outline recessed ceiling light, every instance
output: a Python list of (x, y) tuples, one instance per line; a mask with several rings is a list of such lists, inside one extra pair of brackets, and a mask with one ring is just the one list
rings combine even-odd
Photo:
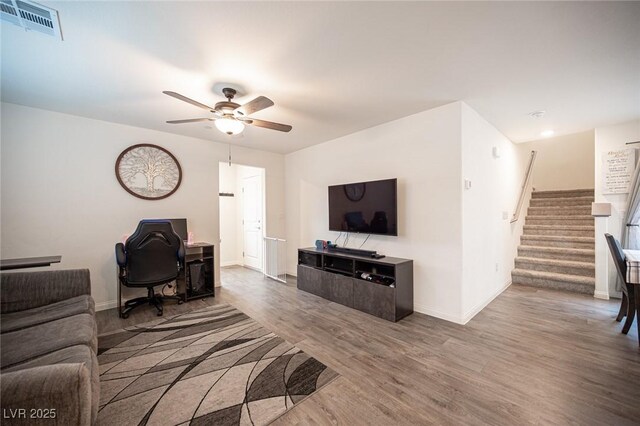
[(530, 116), (534, 118), (542, 118), (545, 116), (546, 112), (545, 110), (540, 110), (538, 111), (534, 111), (528, 114)]
[(549, 130), (551, 129), (543, 131), (540, 134), (540, 136), (545, 137), (550, 137), (554, 135), (555, 134), (554, 130)]

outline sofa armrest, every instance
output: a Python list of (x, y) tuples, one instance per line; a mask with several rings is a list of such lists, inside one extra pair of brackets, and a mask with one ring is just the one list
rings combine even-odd
[(88, 269), (79, 269), (75, 270), (62, 270), (35, 272), (1, 273), (0, 292), (0, 313), (8, 313), (30, 309), (78, 296), (91, 294), (90, 274)]
[(71, 364), (58, 364), (47, 366), (37, 367), (1, 374), (1, 405), (7, 424), (41, 425), (88, 425), (92, 424), (91, 415), (91, 392), (90, 373), (84, 364), (78, 363)]

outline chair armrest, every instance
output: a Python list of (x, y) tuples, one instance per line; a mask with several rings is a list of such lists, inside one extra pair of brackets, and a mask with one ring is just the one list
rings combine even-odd
[(76, 270), (64, 270), (33, 272), (1, 273), (0, 298), (0, 313), (7, 313), (25, 310), (53, 303), (81, 295), (91, 295), (90, 273), (88, 269), (78, 269)]
[(184, 265), (184, 260), (186, 252), (186, 250), (184, 246), (184, 242), (181, 240), (177, 255), (179, 264), (182, 266)]
[(123, 243), (117, 243), (115, 246), (115, 254), (117, 263), (121, 268), (126, 266), (126, 255)]
[(10, 416), (10, 419), (5, 418), (10, 424), (39, 425), (91, 425), (92, 403), (90, 373), (84, 364), (74, 363), (72, 364), (58, 364), (47, 366), (37, 367), (1, 374), (1, 383), (2, 407), (4, 416)]

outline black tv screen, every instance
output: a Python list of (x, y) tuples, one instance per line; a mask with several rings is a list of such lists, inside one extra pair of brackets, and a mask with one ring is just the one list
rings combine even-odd
[(334, 231), (374, 234), (397, 236), (397, 179), (363, 182), (329, 186), (328, 190), (329, 200), (329, 230)]

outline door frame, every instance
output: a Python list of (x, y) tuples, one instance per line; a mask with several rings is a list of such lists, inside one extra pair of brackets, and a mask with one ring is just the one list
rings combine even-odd
[[(235, 179), (236, 182), (234, 192), (237, 200), (239, 200), (236, 211), (239, 219), (235, 227), (236, 237), (236, 241), (237, 265), (262, 272), (264, 269), (265, 260), (264, 245), (264, 237), (266, 236), (267, 216), (266, 210), (267, 206), (266, 181), (266, 168), (262, 167), (238, 163), (232, 163), (237, 169)], [(244, 215), (244, 195), (242, 192), (244, 177), (256, 176), (254, 174), (240, 177), (240, 170), (244, 167), (254, 169), (261, 178), (262, 201), (261, 224), (262, 222), (260, 237), (261, 241), (258, 243), (262, 245), (262, 269), (259, 270), (245, 264), (243, 253), (244, 251), (244, 228), (242, 222)], [(218, 202), (218, 238), (221, 239), (221, 204)], [(229, 164), (226, 162), (219, 162), (219, 167)], [(220, 181), (218, 184), (218, 191), (220, 191)], [(222, 253), (218, 248), (215, 252)]]

